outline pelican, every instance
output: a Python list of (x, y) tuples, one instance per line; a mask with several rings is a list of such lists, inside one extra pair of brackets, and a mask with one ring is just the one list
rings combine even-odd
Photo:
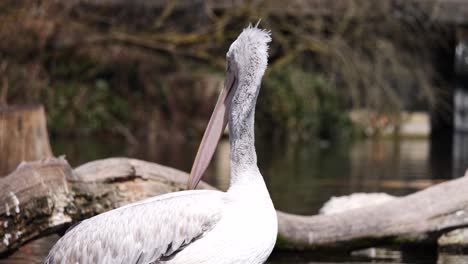
[[(259, 29), (258, 24), (244, 29), (230, 47), (227, 56), (226, 79), (196, 156), (189, 179), (190, 190), (171, 193), (154, 197), (109, 211), (83, 221), (66, 233), (53, 247), (45, 260), (46, 264), (65, 263), (96, 263), (105, 264), (109, 263), (212, 264), (260, 264), (266, 261), (275, 244), (277, 233), (277, 216), (268, 191), (258, 167), (254, 143), (254, 112), (262, 78), (267, 66), (268, 44), (271, 40), (269, 31)], [(229, 123), (231, 175), (230, 187), (227, 192), (208, 190), (194, 190), (210, 162), (220, 137)]]

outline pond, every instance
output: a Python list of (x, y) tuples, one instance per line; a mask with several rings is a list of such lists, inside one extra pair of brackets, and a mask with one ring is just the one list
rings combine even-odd
[[(461, 158), (459, 154), (454, 153), (450, 139), (433, 142), (422, 139), (403, 139), (399, 140), (369, 140), (337, 144), (318, 140), (309, 144), (273, 144), (269, 142), (257, 142), (258, 163), (277, 209), (298, 214), (316, 214), (323, 203), (333, 196), (345, 195), (357, 192), (384, 192), (394, 195), (405, 195), (439, 182), (464, 175), (464, 168), (468, 167), (468, 159)], [(184, 142), (161, 142), (154, 146), (143, 145), (139, 146), (128, 146), (119, 141), (83, 139), (75, 140), (56, 138), (52, 140), (55, 155), (66, 154), (71, 166), (77, 166), (91, 160), (114, 156), (129, 156), (147, 160), (189, 171), (198, 145)], [(438, 254), (436, 249), (402, 251), (386, 249), (370, 249), (353, 253), (352, 257), (319, 256), (290, 252), (274, 252), (268, 263), (273, 264), (296, 263), (300, 264), (317, 263), (468, 263), (468, 258), (463, 255)], [(0, 259), (0, 264), (11, 264), (40, 263), (59, 236), (54, 235), (29, 243), (6, 259)], [(226, 189), (229, 182), (229, 142), (222, 139), (204, 180), (222, 189)]]

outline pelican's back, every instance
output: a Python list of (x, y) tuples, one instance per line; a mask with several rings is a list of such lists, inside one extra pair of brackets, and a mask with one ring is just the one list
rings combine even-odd
[(53, 247), (45, 261), (46, 264), (67, 263), (98, 263), (102, 264), (113, 263), (156, 263), (172, 258), (185, 247), (200, 238), (213, 229), (222, 217), (223, 193), (215, 191), (186, 191), (159, 196), (145, 201), (132, 204), (107, 212), (84, 221), (65, 234)]

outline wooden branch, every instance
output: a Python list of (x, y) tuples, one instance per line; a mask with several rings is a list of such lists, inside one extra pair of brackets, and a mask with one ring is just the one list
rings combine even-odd
[[(39, 161), (24, 163), (8, 176), (0, 179), (0, 233), (0, 254), (13, 250), (33, 239), (55, 232), (62, 232), (73, 223), (120, 206), (156, 195), (185, 189), (187, 177), (186, 173), (156, 164), (133, 159), (115, 158), (91, 162), (72, 170), (68, 163), (62, 158), (52, 158)], [(208, 184), (202, 183), (200, 188), (211, 189)]]
[[(145, 161), (125, 158), (112, 158), (88, 163), (73, 170), (63, 158), (52, 158), (40, 161), (24, 163), (10, 175), (0, 179), (0, 243), (0, 254), (14, 250), (31, 240), (55, 232), (62, 232), (72, 223), (123, 205), (152, 196), (185, 189), (187, 174), (178, 170)], [(423, 243), (435, 244), (439, 235), (445, 232), (468, 225), (467, 211), (468, 201), (468, 176), (440, 184), (411, 195), (393, 200), (380, 205), (351, 210), (336, 214), (311, 216), (301, 216), (278, 212), (279, 226), (279, 235), (277, 248), (300, 250), (334, 250), (347, 251), (380, 244)], [(214, 189), (203, 182), (199, 188)]]
[(380, 205), (367, 207), (351, 210), (336, 214), (311, 216), (300, 216), (279, 212), (279, 241), (286, 241), (285, 247), (295, 249), (329, 249), (350, 250), (368, 247), (383, 243), (387, 244), (420, 243), (435, 244), (442, 233), (468, 225), (468, 217), (466, 217), (468, 210), (468, 173), (464, 177), (433, 186), (405, 197), (398, 198)]

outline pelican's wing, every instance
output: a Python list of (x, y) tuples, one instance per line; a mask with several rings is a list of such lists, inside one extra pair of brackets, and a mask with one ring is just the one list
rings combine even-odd
[(221, 218), (224, 200), (222, 192), (212, 191), (186, 191), (160, 196), (110, 211), (84, 221), (72, 229), (61, 238), (51, 250), (45, 262), (49, 264), (62, 263), (98, 263), (102, 264), (113, 263), (150, 263), (167, 260), (214, 228)]

